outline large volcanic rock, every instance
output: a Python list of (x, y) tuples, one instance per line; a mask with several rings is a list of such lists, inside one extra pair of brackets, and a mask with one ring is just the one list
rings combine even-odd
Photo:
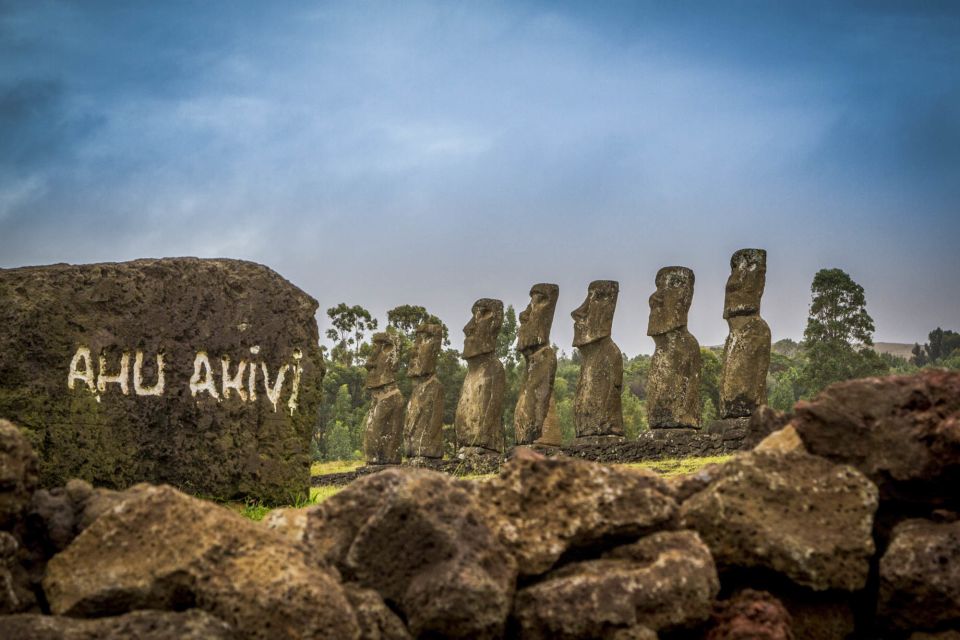
[(624, 633), (638, 628), (674, 630), (692, 626), (707, 619), (719, 587), (716, 571), (709, 551), (694, 531), (656, 533), (629, 545), (614, 548), (602, 558), (567, 565), (548, 574), (543, 581), (521, 590), (517, 594), (514, 616), (523, 638), (577, 640), (581, 639), (630, 637)]
[(356, 638), (360, 634), (356, 616), (334, 570), (307, 561), (302, 549), (287, 539), (224, 508), (185, 495), (170, 487), (142, 484), (125, 491), (124, 499), (94, 520), (64, 551), (51, 558), (42, 584), (53, 614), (77, 617), (97, 617), (147, 609), (168, 610), (198, 607), (229, 623), (239, 638)]
[(831, 385), (810, 402), (799, 402), (792, 423), (810, 453), (857, 467), (879, 486), (882, 500), (943, 506), (960, 504), (960, 402), (960, 372), (929, 370), (912, 376), (896, 376), (855, 380)]
[(743, 455), (713, 470), (709, 484), (684, 502), (680, 509), (682, 526), (697, 530), (711, 551), (720, 568), (761, 568), (781, 573), (796, 583), (816, 590), (839, 589), (853, 591), (862, 589), (867, 581), (870, 559), (875, 550), (871, 531), (878, 504), (877, 487), (856, 469), (798, 451), (786, 453), (759, 451)]
[[(323, 368), (315, 317), (317, 302), (267, 267), (243, 261), (182, 258), (87, 265), (57, 265), (0, 270), (0, 415), (27, 429), (40, 459), (41, 480), (45, 486), (63, 485), (69, 477), (83, 478), (99, 486), (122, 488), (140, 481), (172, 484), (190, 492), (226, 498), (248, 496), (284, 503), (308, 489), (309, 440), (316, 419)], [(163, 387), (159, 384), (162, 357)]]
[(632, 538), (672, 525), (677, 512), (677, 504), (667, 482), (648, 470), (621, 468), (570, 458), (548, 459), (525, 459), (519, 456), (506, 463), (498, 477), (471, 485), (492, 527), (517, 559), (520, 575), (534, 575), (546, 572), (567, 552), (586, 550), (621, 539)]
[(386, 602), (402, 613), (413, 637), (490, 639), (501, 637), (512, 600), (517, 573), (515, 561), (486, 522), (474, 497), (466, 490), (464, 482), (431, 470), (391, 468), (359, 479), (319, 505), (301, 511), (279, 510), (267, 517), (265, 525), (303, 544), (314, 553), (316, 562), (333, 564), (341, 571), (343, 578), (379, 592)]
[(891, 628), (903, 630), (935, 630), (945, 625), (960, 628), (960, 521), (949, 523), (939, 523), (923, 520), (908, 520), (895, 526), (889, 547), (880, 562), (879, 614)]
[(0, 627), (4, 632), (4, 637), (20, 640), (128, 640), (134, 638), (138, 640), (231, 640), (237, 637), (228, 624), (200, 610), (193, 609), (184, 612), (138, 611), (119, 616), (100, 618), (91, 620), (67, 617), (24, 614), (0, 617)]

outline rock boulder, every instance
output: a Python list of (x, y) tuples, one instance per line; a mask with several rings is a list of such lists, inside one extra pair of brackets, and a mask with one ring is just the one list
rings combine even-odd
[(86, 265), (54, 265), (0, 270), (0, 414), (26, 429), (39, 458), (41, 481), (47, 487), (62, 486), (69, 478), (82, 478), (98, 486), (122, 489), (140, 481), (171, 484), (193, 493), (226, 498), (249, 496), (272, 502), (290, 502), (296, 494), (307, 494), (309, 478), (309, 444), (320, 400), (323, 369), (315, 317), (317, 302), (268, 268), (248, 261), (181, 258)]

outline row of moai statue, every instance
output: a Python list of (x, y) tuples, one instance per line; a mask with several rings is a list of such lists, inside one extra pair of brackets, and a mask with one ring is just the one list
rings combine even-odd
[[(395, 381), (400, 349), (394, 337), (384, 332), (374, 335), (366, 385), (373, 396), (365, 427), (365, 455), (368, 464), (399, 464), (402, 454), (411, 460), (443, 458), (443, 388), (435, 372), (442, 341), (442, 326), (424, 323), (418, 327), (407, 371), (413, 385), (410, 399), (406, 404)], [(649, 299), (650, 311), (647, 334), (656, 342), (646, 387), (648, 422), (652, 429), (699, 428), (701, 413), (700, 377), (701, 363), (700, 345), (686, 327), (694, 289), (694, 272), (687, 267), (660, 268), (655, 278), (656, 290)], [(759, 249), (742, 249), (733, 254), (726, 288), (723, 316), (729, 324), (720, 383), (720, 418), (744, 418), (766, 402), (766, 377), (770, 359), (771, 331), (759, 314), (766, 273), (766, 251)], [(581, 370), (574, 400), (574, 425), (578, 442), (617, 441), (625, 436), (621, 403), (624, 358), (610, 335), (620, 287), (616, 281), (602, 280), (590, 283), (584, 303), (570, 314), (574, 321), (574, 345), (581, 354)], [(454, 425), (458, 448), (465, 453), (500, 453), (504, 450), (503, 409), (506, 381), (504, 368), (495, 352), (504, 312), (502, 301), (484, 298), (474, 302), (471, 319), (464, 328), (463, 358), (467, 361), (467, 371), (458, 403)], [(561, 442), (553, 394), (558, 357), (549, 340), (559, 292), (558, 285), (541, 283), (531, 287), (529, 305), (520, 315), (517, 348), (525, 360), (514, 418), (515, 442), (519, 445), (559, 446)]]

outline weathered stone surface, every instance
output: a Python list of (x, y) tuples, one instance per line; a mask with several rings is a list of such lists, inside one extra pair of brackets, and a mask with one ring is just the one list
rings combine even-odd
[(880, 584), (878, 614), (885, 620), (888, 627), (899, 630), (934, 630), (947, 626), (960, 626), (960, 522), (941, 523), (916, 519), (905, 521), (896, 526), (889, 546), (880, 562)]
[(726, 285), (723, 317), (728, 321), (729, 333), (725, 343), (723, 366), (720, 382), (720, 415), (724, 418), (743, 417), (751, 415), (757, 407), (766, 404), (766, 378), (770, 361), (771, 339), (769, 327), (759, 314), (761, 299), (765, 285), (766, 265), (766, 251), (761, 249), (743, 249), (734, 253), (730, 260), (731, 272)]
[(712, 601), (719, 589), (716, 571), (709, 551), (694, 532), (659, 532), (630, 545), (616, 548), (603, 558), (567, 565), (546, 576), (544, 580), (517, 592), (514, 616), (524, 639), (582, 639), (614, 637), (616, 630), (639, 626), (654, 630), (679, 629), (692, 626), (706, 619), (710, 615)]
[(525, 368), (522, 374), (519, 393), (514, 415), (515, 440), (517, 444), (532, 444), (541, 440), (553, 398), (554, 379), (557, 368), (557, 360), (555, 352), (550, 346), (543, 346), (537, 350), (524, 354)]
[(562, 445), (562, 432), (557, 414), (555, 399), (552, 393), (548, 405), (547, 413), (544, 420), (540, 437), (536, 440), (535, 444), (547, 447), (558, 447)]
[(666, 483), (654, 473), (640, 469), (622, 469), (574, 459), (524, 459), (517, 456), (504, 466), (499, 477), (471, 486), (489, 521), (505, 545), (517, 559), (521, 575), (535, 575), (548, 571), (567, 551), (597, 547), (603, 542), (641, 535), (672, 524), (678, 507)]
[(23, 516), (38, 484), (38, 463), (37, 458), (25, 436), (17, 427), (7, 420), (0, 419), (0, 529), (12, 529)]
[(367, 370), (366, 388), (371, 392), (371, 403), (365, 421), (363, 446), (367, 465), (400, 464), (402, 454), (405, 401), (396, 383), (396, 372), (399, 365), (399, 345), (394, 337), (387, 333), (377, 333), (373, 335), (371, 352), (364, 366)]
[[(21, 548), (19, 542), (15, 536), (5, 531), (0, 531), (0, 615), (28, 611), (35, 607), (36, 599), (32, 589), (30, 577), (20, 563)], [(4, 629), (1, 622), (0, 629)]]
[(771, 334), (768, 324), (758, 315), (751, 316), (735, 316), (728, 318), (729, 332), (724, 348), (724, 362), (720, 380), (720, 415), (725, 418), (750, 416), (759, 406), (767, 403), (766, 377), (769, 367), (771, 344)]
[(299, 547), (275, 533), (228, 510), (185, 495), (167, 486), (140, 485), (130, 490), (126, 498), (94, 520), (65, 550), (50, 560), (43, 586), (53, 614), (81, 617), (112, 615), (140, 609), (174, 609), (193, 606), (209, 612), (233, 626), (239, 638), (313, 637), (356, 638), (360, 634), (356, 619), (333, 571), (308, 561)]
[(503, 321), (503, 305), (500, 300), (480, 299), (475, 302), (472, 308), (472, 318), (464, 328), (465, 337), (463, 355), (467, 363), (467, 371), (462, 387), (455, 418), (455, 427), (458, 447), (479, 447), (495, 452), (502, 452), (504, 448), (503, 415), (503, 406), (506, 381), (504, 367), (494, 352), (496, 347), (496, 339)]
[(753, 450), (760, 451), (788, 453), (792, 451), (807, 452), (794, 426), (788, 425), (782, 429), (771, 434), (762, 440)]
[(0, 617), (0, 625), (5, 637), (18, 640), (154, 640), (231, 640), (238, 637), (227, 623), (201, 610), (191, 609), (183, 612), (153, 611), (138, 611), (119, 616), (91, 619), (28, 614)]
[(0, 414), (28, 430), (39, 459), (43, 486), (61, 486), (71, 477), (80, 477), (100, 486), (122, 488), (139, 481), (166, 482), (195, 493), (228, 498), (247, 496), (284, 503), (297, 493), (306, 494), (309, 484), (309, 446), (321, 397), (322, 360), (315, 317), (317, 302), (268, 268), (244, 261), (179, 258), (75, 266), (66, 264), (0, 270)]
[(337, 565), (345, 578), (375, 590), (405, 617), (410, 633), (416, 637), (475, 638), (497, 638), (501, 636), (511, 603), (516, 575), (516, 562), (482, 517), (479, 504), (463, 484), (446, 475), (423, 469), (391, 468), (358, 480), (319, 505), (306, 509), (305, 517), (274, 516), (268, 524), (310, 547), (319, 559)]
[(648, 421), (651, 428), (698, 428), (700, 424), (701, 400), (700, 394), (701, 356), (699, 344), (685, 328), (653, 337), (657, 348), (651, 361), (647, 385), (647, 409)]
[(704, 640), (794, 640), (791, 628), (791, 617), (781, 602), (769, 592), (746, 589), (737, 593), (733, 597), (719, 602), (715, 605), (709, 628)]
[(646, 389), (648, 422), (651, 428), (699, 428), (701, 407), (700, 388), (701, 357), (699, 344), (686, 328), (688, 312), (692, 301), (695, 280), (693, 271), (685, 267), (663, 267), (656, 275), (656, 290), (649, 299), (650, 313), (647, 334), (653, 337), (656, 345), (650, 368)]
[(360, 640), (411, 640), (412, 638), (401, 619), (386, 605), (378, 592), (372, 589), (368, 589), (347, 582), (344, 586), (344, 591), (356, 615), (360, 630)]
[(574, 423), (577, 438), (589, 438), (599, 436), (624, 436), (621, 399), (623, 367), (622, 354), (611, 338), (612, 323), (618, 297), (619, 285), (616, 281), (599, 280), (590, 283), (587, 296), (582, 305), (571, 313), (574, 323), (574, 345), (581, 353), (581, 369), (574, 401)]
[(960, 630), (947, 630), (945, 631), (928, 633), (926, 632), (917, 632), (910, 635), (908, 640), (960, 640)]
[(443, 430), (444, 393), (442, 384), (436, 374), (436, 363), (442, 345), (443, 327), (438, 324), (423, 323), (417, 329), (407, 373), (412, 383), (411, 395), (407, 405), (404, 421), (404, 445), (406, 456), (410, 458), (443, 458)]
[(533, 285), (530, 291), (531, 300), (526, 309), (520, 313), (517, 348), (524, 357), (525, 365), (522, 375), (514, 417), (515, 440), (517, 444), (540, 444), (557, 445), (554, 432), (548, 433), (544, 442), (544, 431), (553, 425), (546, 425), (553, 398), (553, 388), (557, 365), (556, 355), (550, 344), (550, 332), (560, 288), (554, 284), (541, 283)]
[(865, 585), (874, 548), (872, 534), (873, 518), (878, 505), (877, 487), (853, 467), (832, 464), (821, 458), (798, 452), (787, 453), (754, 452), (742, 455), (723, 465), (716, 480), (684, 502), (680, 509), (682, 525), (697, 530), (710, 548), (720, 567), (761, 567), (781, 573), (798, 584), (817, 590), (833, 589), (858, 590)]
[(811, 402), (799, 402), (792, 422), (809, 452), (839, 462), (854, 465), (879, 485), (883, 501), (896, 500), (939, 506), (960, 505), (960, 440), (960, 372), (928, 370), (913, 376), (896, 376), (855, 380), (831, 385)]

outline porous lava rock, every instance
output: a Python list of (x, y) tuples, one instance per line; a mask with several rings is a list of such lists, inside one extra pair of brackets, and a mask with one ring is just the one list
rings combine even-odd
[(127, 498), (100, 515), (62, 552), (50, 559), (43, 585), (52, 613), (76, 617), (98, 617), (145, 609), (173, 610), (194, 607), (202, 609), (232, 625), (238, 638), (357, 638), (360, 631), (351, 607), (333, 571), (308, 561), (301, 549), (275, 533), (228, 510), (188, 496), (168, 486), (139, 485), (129, 490)]
[(837, 589), (854, 591), (864, 587), (868, 576), (870, 559), (875, 550), (872, 535), (873, 518), (878, 506), (877, 487), (853, 467), (834, 464), (822, 458), (802, 453), (752, 452), (738, 457), (722, 466), (716, 479), (684, 502), (680, 507), (681, 525), (698, 531), (721, 567), (762, 568), (781, 573), (796, 583), (816, 590)]
[(265, 266), (239, 260), (176, 258), (113, 263), (0, 269), (0, 414), (26, 429), (40, 460), (41, 482), (46, 487), (62, 486), (69, 478), (82, 478), (98, 486), (121, 489), (142, 481), (172, 484), (192, 493), (223, 498), (255, 497), (268, 502), (288, 503), (296, 494), (307, 494), (309, 483), (309, 446), (321, 398), (322, 358), (315, 315), (318, 302)]
[(812, 401), (798, 403), (792, 423), (809, 451), (814, 454), (857, 467), (879, 486), (883, 500), (934, 505), (957, 505), (960, 498), (957, 488), (960, 484), (960, 372), (925, 370), (916, 375), (861, 379), (830, 385)]
[(614, 634), (625, 633), (639, 626), (654, 630), (675, 630), (693, 626), (707, 619), (711, 611), (711, 604), (720, 587), (709, 550), (693, 531), (655, 533), (632, 544), (615, 548), (602, 558), (569, 564), (550, 573), (540, 582), (518, 591), (513, 617), (524, 639), (559, 639), (568, 640), (622, 637)]
[(22, 518), (30, 502), (38, 483), (37, 458), (27, 439), (13, 423), (0, 418), (0, 530), (9, 530), (14, 528)]
[(392, 468), (361, 478), (317, 506), (306, 509), (304, 514), (277, 513), (270, 517), (267, 525), (302, 543), (316, 555), (318, 562), (328, 562), (340, 569), (344, 579), (378, 591), (390, 606), (401, 612), (413, 637), (476, 638), (499, 638), (503, 632), (514, 591), (517, 573), (515, 560), (488, 525), (475, 498), (461, 482), (445, 474), (418, 468)]
[(411, 636), (401, 619), (387, 606), (378, 592), (372, 589), (368, 589), (352, 583), (343, 584), (345, 594), (355, 612), (360, 629), (360, 640), (413, 640)]
[(925, 520), (915, 519), (902, 522), (894, 528), (890, 544), (880, 561), (880, 584), (878, 613), (888, 627), (898, 630), (936, 630), (946, 626), (960, 627), (960, 522), (938, 523)]
[(536, 458), (517, 456), (503, 466), (500, 476), (471, 486), (489, 521), (501, 540), (517, 559), (520, 575), (535, 575), (548, 571), (566, 552), (596, 547), (619, 539), (632, 538), (672, 525), (677, 512), (677, 504), (667, 483), (654, 473), (647, 470), (620, 468), (569, 458)]
[(93, 619), (25, 614), (0, 617), (0, 625), (5, 637), (20, 640), (128, 640), (134, 638), (138, 640), (233, 640), (237, 636), (227, 623), (201, 610), (192, 609), (184, 612), (152, 611), (137, 611), (118, 616)]
[(708, 632), (703, 640), (794, 640), (789, 613), (780, 601), (769, 592), (746, 589), (736, 593), (733, 597), (716, 603)]

